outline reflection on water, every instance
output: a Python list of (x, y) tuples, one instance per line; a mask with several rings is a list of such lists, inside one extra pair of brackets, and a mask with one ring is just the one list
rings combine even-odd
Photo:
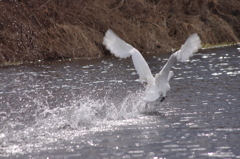
[[(174, 76), (170, 83), (171, 89), (164, 103), (156, 103), (157, 112), (149, 113), (144, 111), (145, 103), (141, 100), (144, 88), (140, 83), (136, 81), (138, 77), (130, 59), (121, 60), (116, 58), (111, 58), (88, 60), (78, 60), (66, 62), (58, 62), (35, 65), (9, 66), (0, 69), (0, 97), (1, 101), (0, 110), (0, 157), (45, 158), (49, 157), (60, 158), (168, 158), (240, 158), (240, 122), (240, 109), (239, 105), (240, 89), (239, 85), (240, 79), (240, 55), (238, 46), (231, 47), (203, 50), (198, 53), (187, 63), (177, 63), (173, 66)], [(168, 59), (169, 55), (161, 56), (147, 56), (146, 58), (154, 74), (158, 72)]]

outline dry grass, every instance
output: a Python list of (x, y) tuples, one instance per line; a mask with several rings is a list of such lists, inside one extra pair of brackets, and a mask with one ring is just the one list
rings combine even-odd
[(239, 0), (185, 0), (181, 1), (173, 0), (104, 0), (100, 1), (94, 0), (90, 1), (80, 0), (36, 0), (12, 2), (12, 0), (5, 0), (0, 3), (0, 9), (2, 13), (0, 16), (1, 20), (0, 27), (0, 63), (28, 61), (47, 60), (84, 57), (95, 57), (102, 56), (108, 53), (102, 45), (102, 39), (106, 30), (110, 27), (125, 40), (143, 52), (166, 53), (170, 52), (171, 48), (178, 48), (192, 32), (197, 32), (201, 37), (204, 44), (215, 44), (227, 42), (238, 42), (240, 38), (240, 4)]

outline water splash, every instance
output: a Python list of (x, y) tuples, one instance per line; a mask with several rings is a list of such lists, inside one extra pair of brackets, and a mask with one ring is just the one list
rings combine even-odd
[(70, 101), (70, 106), (65, 105), (64, 107), (57, 107), (53, 109), (48, 108), (44, 108), (44, 110), (40, 109), (38, 110), (38, 114), (36, 120), (36, 125), (40, 125), (43, 124), (45, 128), (50, 125), (49, 129), (55, 129), (64, 128), (68, 127), (72, 129), (89, 128), (96, 125), (96, 123), (99, 123), (111, 120), (122, 120), (136, 117), (140, 113), (144, 110), (144, 101), (140, 100), (143, 92), (136, 92), (138, 93), (133, 93), (124, 98), (123, 102), (114, 103), (110, 98), (106, 97), (102, 99), (94, 99), (88, 96), (82, 97), (78, 97)]
[(23, 154), (28, 152), (44, 150), (46, 145), (50, 143), (66, 140), (70, 140), (90, 132), (96, 132), (108, 130), (113, 128), (113, 126), (124, 124), (123, 120), (128, 120), (137, 119), (140, 113), (144, 111), (145, 102), (141, 100), (142, 92), (138, 92), (129, 94), (125, 97), (123, 101), (115, 103), (106, 96), (104, 99), (97, 99), (87, 96), (82, 97), (78, 96), (71, 100), (70, 102), (64, 103), (59, 107), (51, 108), (45, 99), (34, 99), (34, 105), (36, 108), (34, 116), (34, 121), (31, 125), (16, 121), (7, 122), (5, 126), (7, 129), (1, 131), (0, 136), (0, 142), (2, 142), (2, 146), (0, 149), (5, 154)]

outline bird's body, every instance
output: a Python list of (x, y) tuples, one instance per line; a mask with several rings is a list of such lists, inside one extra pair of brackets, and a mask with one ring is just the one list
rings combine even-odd
[(116, 35), (113, 31), (109, 29), (106, 33), (104, 38), (103, 43), (109, 51), (117, 57), (122, 58), (126, 58), (131, 56), (132, 58), (133, 63), (136, 70), (139, 75), (139, 79), (142, 83), (142, 81), (146, 81), (147, 83), (145, 95), (144, 100), (148, 102), (156, 101), (159, 97), (164, 97), (161, 99), (165, 99), (166, 94), (170, 89), (169, 81), (172, 77), (174, 73), (170, 70), (173, 65), (176, 61), (181, 61), (188, 60), (201, 46), (201, 41), (197, 34), (192, 34), (181, 47), (182, 48), (171, 55), (168, 61), (161, 70), (160, 72), (155, 75), (155, 77), (153, 76), (149, 67), (147, 63), (139, 51), (132, 46), (128, 44)]

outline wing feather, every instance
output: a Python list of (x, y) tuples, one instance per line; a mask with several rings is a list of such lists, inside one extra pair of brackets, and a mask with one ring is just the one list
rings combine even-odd
[(133, 47), (124, 41), (120, 38), (110, 29), (105, 33), (105, 35), (103, 41), (103, 43), (109, 51), (117, 57), (122, 58), (126, 58), (130, 56), (131, 56), (131, 52), (130, 51), (135, 48)]
[(119, 37), (111, 30), (109, 29), (106, 33), (104, 38), (103, 43), (109, 51), (117, 57), (122, 58), (126, 58), (130, 56), (132, 56), (132, 60), (135, 68), (139, 76), (140, 81), (147, 81), (149, 85), (150, 84), (153, 83), (154, 79), (154, 78), (147, 63), (139, 51), (127, 43)]
[(198, 51), (199, 48), (201, 48), (201, 41), (197, 33), (193, 33), (195, 34), (190, 35), (186, 41), (181, 47), (181, 48), (177, 54), (177, 60), (179, 61), (183, 61), (187, 60), (192, 56), (193, 56), (194, 53)]
[(198, 35), (196, 33), (191, 35), (190, 35), (186, 41), (181, 47), (182, 48), (171, 55), (168, 61), (164, 66), (160, 72), (155, 76), (155, 82), (157, 86), (162, 87), (167, 84), (170, 79), (173, 75), (173, 74), (170, 70), (175, 62), (178, 61), (184, 61), (189, 59), (201, 46), (201, 41)]
[(146, 81), (149, 85), (153, 84), (154, 80), (154, 78), (149, 67), (147, 63), (141, 54), (138, 50), (134, 49), (133, 51), (132, 49), (132, 59), (134, 66), (136, 70), (139, 75), (140, 82), (141, 81)]
[(155, 83), (160, 87), (162, 85), (164, 84), (162, 83), (167, 83), (173, 75), (173, 71), (172, 73), (170, 70), (177, 59), (176, 56), (178, 52), (173, 53), (171, 56), (170, 56), (168, 61), (167, 62), (158, 74), (156, 74), (155, 79)]

